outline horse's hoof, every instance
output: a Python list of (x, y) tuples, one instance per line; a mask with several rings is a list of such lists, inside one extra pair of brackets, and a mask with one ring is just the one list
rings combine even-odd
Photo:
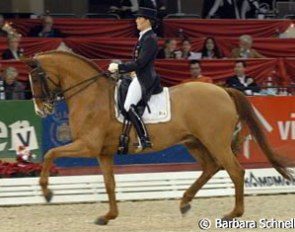
[(187, 212), (191, 209), (191, 205), (189, 204), (185, 205), (185, 206), (180, 208), (181, 213), (183, 216), (186, 215)]
[(226, 216), (223, 216), (221, 220), (227, 222), (233, 221), (233, 218), (230, 217), (225, 215)]
[(53, 192), (49, 190), (47, 194), (44, 196), (46, 200), (47, 203), (50, 203), (53, 197)]
[(96, 225), (107, 225), (108, 224), (108, 220), (107, 220), (104, 218), (98, 218), (95, 222)]

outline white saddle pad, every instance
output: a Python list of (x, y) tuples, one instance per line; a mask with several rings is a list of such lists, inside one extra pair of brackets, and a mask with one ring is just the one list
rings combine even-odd
[[(170, 121), (171, 117), (171, 114), (169, 90), (167, 87), (164, 87), (162, 92), (158, 94), (152, 96), (148, 103), (151, 113), (148, 112), (147, 106), (142, 117), (144, 122), (147, 124), (153, 124), (157, 123)], [(117, 120), (122, 123), (124, 119), (123, 115), (119, 113), (117, 106), (117, 89), (116, 87), (115, 94), (115, 111)]]

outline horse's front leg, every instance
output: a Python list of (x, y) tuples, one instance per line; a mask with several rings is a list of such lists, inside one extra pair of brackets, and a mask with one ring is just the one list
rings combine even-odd
[[(48, 180), (50, 172), (50, 169), (55, 159), (61, 157), (88, 157), (97, 155), (98, 154), (94, 154), (94, 151), (90, 149), (80, 140), (77, 140), (72, 143), (59, 147), (51, 149), (45, 154), (41, 172), (40, 177), (39, 183), (41, 187), (43, 195), (48, 203), (49, 202), (51, 201), (53, 195), (52, 191), (48, 188)], [(99, 152), (100, 151), (95, 151), (95, 152)]]
[(109, 203), (109, 210), (105, 215), (98, 217), (98, 218), (95, 222), (96, 224), (101, 225), (105, 225), (107, 224), (109, 220), (114, 219), (118, 216), (118, 209), (116, 200), (115, 189), (115, 182), (113, 170), (113, 156), (101, 155), (100, 155), (98, 160), (100, 165), (101, 170), (103, 174), (105, 185), (106, 191), (108, 195)]

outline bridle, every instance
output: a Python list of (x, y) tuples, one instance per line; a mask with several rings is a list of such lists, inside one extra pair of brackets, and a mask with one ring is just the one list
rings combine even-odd
[[(100, 73), (94, 76), (87, 79), (81, 81), (65, 89), (64, 90), (60, 89), (60, 85), (54, 81), (51, 77), (47, 75), (45, 71), (42, 67), (38, 60), (34, 59), (31, 63), (30, 65), (32, 69), (33, 70), (29, 73), (31, 74), (32, 84), (37, 81), (40, 83), (41, 87), (41, 94), (39, 95), (33, 95), (33, 98), (37, 99), (41, 99), (43, 100), (48, 104), (54, 105), (56, 103), (62, 100), (66, 100), (81, 92), (87, 88), (91, 85), (96, 82), (96, 80), (100, 77), (109, 77), (109, 73), (108, 72)], [(56, 88), (56, 90), (54, 91), (50, 91), (48, 83), (48, 81), (52, 83)], [(64, 94), (72, 90), (76, 90), (74, 92), (69, 95), (70, 96), (65, 97)], [(81, 87), (79, 88), (77, 90), (77, 87)]]

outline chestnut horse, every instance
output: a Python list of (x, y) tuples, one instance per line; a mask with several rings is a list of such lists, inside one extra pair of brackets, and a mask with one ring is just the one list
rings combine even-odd
[[(48, 188), (49, 170), (54, 160), (60, 157), (97, 157), (104, 177), (105, 186), (109, 201), (109, 212), (97, 218), (96, 223), (104, 226), (109, 220), (114, 219), (118, 216), (118, 211), (115, 193), (115, 182), (113, 170), (113, 158), (118, 146), (118, 137), (121, 132), (122, 125), (116, 120), (114, 112), (114, 92), (115, 82), (109, 78), (92, 62), (80, 56), (70, 53), (58, 51), (51, 51), (39, 54), (32, 59), (24, 61), (32, 68), (30, 75), (31, 86), (34, 97), (34, 102), (36, 113), (43, 117), (52, 111), (54, 102), (59, 94), (63, 94), (69, 109), (69, 123), (73, 142), (67, 145), (54, 148), (50, 150), (45, 154), (42, 172), (40, 178), (40, 184), (44, 196), (49, 203), (54, 193)], [(265, 136), (260, 123), (247, 98), (237, 90), (231, 89), (225, 89), (212, 84), (200, 83), (187, 83), (169, 88), (171, 102), (172, 116), (170, 122), (147, 125), (153, 144), (153, 151), (158, 151), (176, 144), (184, 144), (192, 155), (197, 159), (201, 166), (203, 171), (201, 175), (184, 193), (180, 203), (180, 210), (183, 215), (190, 209), (190, 202), (203, 185), (217, 172), (223, 168), (227, 171), (235, 187), (235, 205), (232, 211), (224, 216), (225, 219), (232, 219), (244, 214), (244, 171), (232, 150), (231, 145), (236, 124), (240, 120), (247, 125), (264, 153), (275, 169), (286, 178), (290, 179), (291, 175), (286, 167), (287, 162), (272, 151)], [(136, 140), (135, 133), (131, 133), (131, 142)], [(136, 147), (130, 147), (130, 153), (135, 152)]]

